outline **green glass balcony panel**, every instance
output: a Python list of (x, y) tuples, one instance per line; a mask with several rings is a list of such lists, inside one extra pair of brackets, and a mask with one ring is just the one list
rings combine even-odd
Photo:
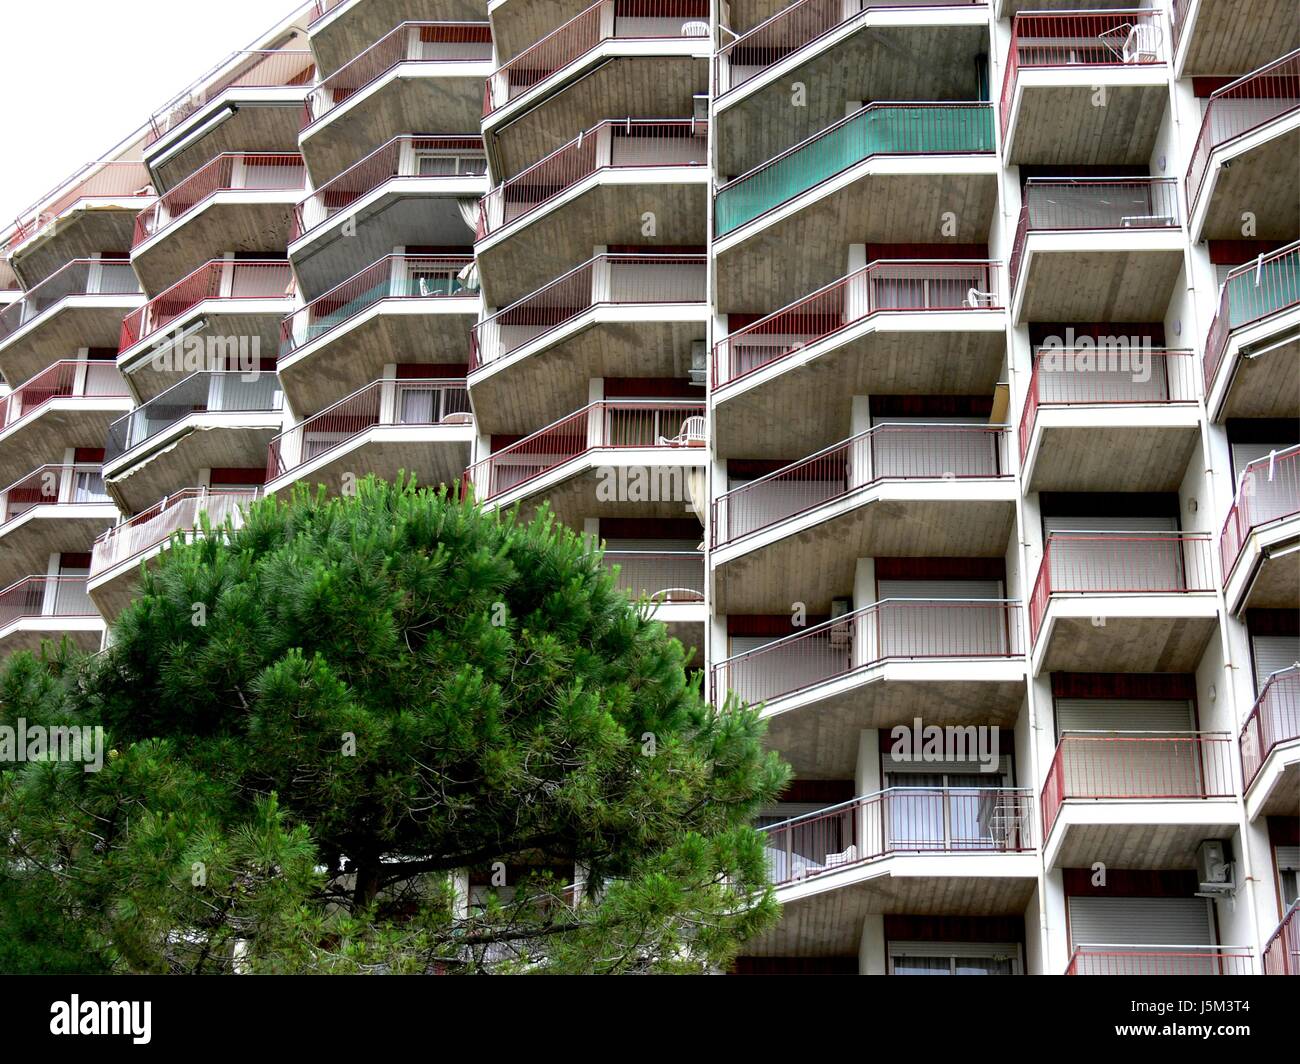
[(1300, 302), (1300, 248), (1288, 253), (1266, 260), (1258, 267), (1245, 268), (1226, 282), (1229, 314), (1229, 326), (1233, 328), (1265, 317), (1282, 309)]

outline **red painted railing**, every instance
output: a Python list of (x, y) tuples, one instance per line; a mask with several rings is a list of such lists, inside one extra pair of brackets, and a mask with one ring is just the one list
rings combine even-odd
[(716, 548), (889, 480), (956, 480), (1009, 478), (1013, 475), (1007, 455), (1007, 427), (998, 425), (908, 424), (880, 424), (840, 443), (718, 496), (712, 503), (711, 544)]
[(485, 118), (610, 39), (676, 39), (709, 36), (709, 6), (706, 0), (600, 0), (500, 67), (487, 81), (484, 104)]
[(731, 691), (748, 704), (766, 703), (889, 661), (1016, 658), (1022, 655), (1020, 632), (1020, 603), (1007, 600), (887, 599), (719, 662), (711, 671), (711, 693), (716, 705)]
[(1212, 390), (1233, 332), (1300, 305), (1300, 240), (1240, 266), (1229, 272), (1221, 287), (1218, 309), (1207, 335), (1203, 365), (1203, 376), (1207, 395)]
[(1001, 309), (1003, 305), (1000, 263), (974, 260), (931, 261), (879, 260), (725, 337), (715, 345), (712, 360), (713, 385), (719, 388), (840, 332), (876, 314)]
[(1029, 789), (1003, 788), (894, 787), (761, 829), (772, 884), (786, 885), (897, 854), (971, 854), (1016, 853), (1033, 851), (1033, 794)]
[(110, 498), (104, 490), (100, 464), (48, 464), (39, 467), (0, 492), (0, 527), (40, 506), (88, 504), (110, 502)]
[(706, 295), (707, 255), (631, 254), (601, 254), (475, 325), (472, 333), (470, 371), (507, 356), (600, 305), (652, 305), (705, 303)]
[(7, 251), (11, 254), (25, 242), (82, 200), (97, 198), (117, 198), (153, 195), (152, 177), (142, 161), (113, 161), (88, 162), (76, 175), (60, 184), (19, 215)]
[(21, 299), (0, 310), (0, 343), (69, 298), (80, 296), (139, 296), (142, 288), (129, 261), (109, 259), (76, 259), (69, 262), (24, 293)]
[(377, 42), (334, 73), (325, 78), (307, 96), (304, 109), (303, 130), (400, 65), (407, 63), (456, 63), (490, 61), (492, 57), (492, 38), (490, 25), (485, 22), (411, 22), (400, 24)]
[(636, 599), (646, 598), (656, 603), (703, 603), (705, 588), (704, 554), (699, 551), (633, 551), (613, 550), (604, 552), (603, 559), (608, 568), (617, 567), (616, 585)]
[(704, 446), (704, 402), (688, 400), (625, 400), (599, 400), (508, 446), (469, 467), (464, 474), (465, 488), (472, 488), (476, 497), (486, 502), (530, 482), (556, 468), (595, 450), (663, 449), (665, 465), (672, 465), (672, 453)]
[(1264, 975), (1300, 975), (1300, 901), (1293, 902), (1277, 928), (1264, 947), (1263, 956)]
[(300, 190), (306, 188), (306, 172), (302, 156), (296, 153), (222, 153), (160, 197), (154, 204), (137, 216), (132, 243), (134, 249), (219, 193), (237, 191)]
[(1215, 150), (1234, 140), (1300, 108), (1300, 50), (1297, 50), (1215, 91), (1207, 103), (1197, 140), (1192, 152), (1185, 182), (1189, 213), (1194, 211), (1209, 172), (1211, 156)]
[(1276, 672), (1269, 676), (1241, 730), (1239, 744), (1243, 775), (1243, 788), (1248, 791), (1271, 752), (1279, 744), (1300, 738), (1300, 664)]
[(188, 534), (201, 528), (200, 514), (206, 514), (212, 527), (220, 527), (229, 516), (237, 525), (241, 523), (243, 509), (260, 495), (259, 488), (214, 490), (204, 487), (184, 489), (165, 497), (157, 503), (126, 521), (102, 533), (94, 542), (90, 570), (91, 579), (121, 564), (137, 558), (170, 539), (175, 533)]
[(95, 617), (99, 615), (86, 590), (87, 576), (68, 577), (28, 576), (0, 591), (0, 632), (22, 620), (40, 617)]
[(1300, 513), (1300, 445), (1276, 452), (1248, 464), (1240, 475), (1238, 492), (1224, 525), (1220, 538), (1220, 553), (1223, 577), (1226, 582), (1233, 571), (1251, 532), (1256, 528)]
[(6, 429), (34, 413), (52, 400), (67, 398), (121, 398), (129, 394), (125, 383), (114, 361), (65, 360), (54, 363), (0, 399), (0, 430)]
[(1166, 57), (1163, 36), (1163, 23), (1158, 9), (1144, 9), (1073, 13), (1021, 12), (1014, 16), (1000, 108), (1002, 133), (1006, 137), (1019, 69), (1115, 66), (1146, 66), (1164, 64)]
[(1105, 595), (1209, 592), (1215, 590), (1210, 533), (1190, 532), (1143, 532), (1050, 532), (1046, 538), (1043, 557), (1030, 602), (1031, 639), (1036, 641), (1052, 596), (1063, 593)]
[(402, 135), (394, 138), (313, 192), (295, 207), (295, 225), (291, 238), (296, 241), (386, 183), (398, 179), (463, 178), (486, 175), (486, 160), (481, 137), (446, 136), (424, 137)]
[(313, 13), (308, 23), (309, 28), (332, 11), (343, 4), (349, 2), (349, 0), (315, 0)]
[(281, 324), (280, 357), (285, 356), (302, 346), (313, 342), (378, 304), (390, 300), (442, 298), (473, 298), (477, 293), (466, 288), (458, 276), (474, 261), (471, 256), (390, 255), (378, 261), (285, 318)]
[(694, 120), (658, 120), (626, 119), (601, 122), (518, 175), (491, 190), (482, 198), (476, 238), (480, 240), (525, 216), (531, 214), (580, 181), (601, 170), (616, 168), (703, 167), (707, 160), (707, 122)]
[(1050, 835), (1064, 801), (1073, 799), (1102, 800), (1133, 800), (1227, 798), (1236, 794), (1231, 765), (1231, 738), (1225, 733), (1171, 732), (1165, 733), (1108, 731), (1069, 733), (1060, 738), (1043, 787), (1041, 801), (1044, 840)]
[(328, 453), (344, 447), (369, 429), (382, 425), (395, 426), (473, 425), (465, 381), (458, 379), (429, 379), (376, 380), (375, 381), (275, 437), (269, 445), (267, 481), (281, 477)]
[(1035, 355), (1033, 370), (1019, 428), (1019, 445), (1022, 464), (1027, 457), (1039, 408), (1129, 404), (1195, 404), (1198, 398), (1194, 356), (1191, 351), (1154, 349), (1121, 337), (1116, 343), (1086, 347), (1040, 349)]
[(288, 261), (253, 261), (220, 259), (209, 261), (125, 318), (121, 330), (119, 350), (124, 351), (154, 336), (180, 320), (201, 303), (211, 300), (289, 300), (294, 293), (294, 279)]
[(1252, 975), (1250, 949), (1242, 947), (1221, 947), (1210, 945), (1167, 946), (1088, 945), (1075, 947), (1065, 975), (1165, 975), (1169, 976), (1238, 975)]

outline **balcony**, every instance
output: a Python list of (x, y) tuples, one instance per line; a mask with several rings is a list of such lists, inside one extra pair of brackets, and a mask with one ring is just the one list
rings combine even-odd
[(246, 372), (256, 371), (277, 349), (280, 322), (293, 306), (294, 278), (288, 262), (218, 259), (209, 261), (121, 321), (118, 363), (141, 400), (155, 398), (182, 378), (199, 371), (241, 368)]
[(1065, 975), (1172, 976), (1253, 975), (1252, 951), (1245, 947), (1221, 947), (1213, 945), (1170, 946), (1166, 945), (1137, 946), (1121, 945), (1085, 945), (1074, 948)]
[(1293, 902), (1276, 930), (1266, 944), (1262, 954), (1264, 975), (1300, 975), (1300, 902)]
[(16, 481), (30, 471), (33, 460), (62, 458), (70, 446), (82, 445), (93, 446), (103, 442), (111, 420), (132, 407), (124, 381), (113, 362), (68, 360), (56, 362), (0, 399), (0, 481), (7, 483)]
[(1300, 608), (1300, 508), (1300, 446), (1280, 450), (1249, 464), (1241, 473), (1238, 492), (1220, 535), (1220, 556), (1228, 606), (1234, 614), (1248, 607)]
[(827, 610), (838, 589), (852, 586), (857, 559), (864, 557), (1004, 556), (1013, 533), (1015, 493), (1006, 426), (886, 422), (715, 498), (712, 508), (714, 606), (720, 613), (775, 613), (788, 611), (793, 587), (811, 611)]
[(483, 433), (511, 434), (558, 419), (586, 400), (591, 378), (682, 378), (690, 368), (692, 345), (706, 338), (709, 311), (706, 299), (707, 256), (658, 254), (602, 254), (476, 324), (471, 335), (470, 382)]
[(106, 625), (86, 593), (86, 577), (27, 576), (0, 591), (0, 658), (23, 650), (37, 652), (46, 640), (57, 644), (65, 637), (81, 651), (94, 651), (100, 648)]
[(474, 261), (471, 256), (392, 255), (382, 259), (282, 320), (278, 374), (293, 409), (300, 414), (314, 413), (384, 375), (384, 367), (398, 357), (419, 357), (431, 364), (464, 365), (469, 357), (469, 333), (481, 307), (477, 292), (466, 287), (461, 277)]
[(1189, 226), (1193, 240), (1240, 239), (1244, 212), (1248, 212), (1259, 239), (1291, 240), (1300, 229), (1300, 205), (1295, 197), (1293, 163), (1300, 150), (1300, 51), (1295, 51), (1215, 91), (1208, 101), (1186, 176), (1186, 195), (1190, 213)]
[(1021, 212), (1010, 262), (1013, 321), (1162, 321), (1165, 316), (1183, 261), (1183, 237), (1180, 227), (1176, 182), (1163, 178), (1030, 179), (1025, 183)]
[(218, 156), (162, 196), (137, 217), (132, 240), (132, 263), (147, 292), (158, 294), (207, 261), (221, 258), (226, 254), (283, 254), (288, 240), (292, 211), (306, 185), (306, 172), (301, 155), (233, 153)]
[(130, 237), (130, 217), (153, 198), (152, 178), (142, 161), (105, 160), (90, 163), (19, 215), (7, 249), (14, 269), (26, 287), (32, 288), (68, 261), (106, 249), (127, 248)]
[(26, 292), (19, 299), (0, 310), (0, 370), (8, 381), (22, 381), (40, 372), (64, 354), (83, 348), (116, 348), (123, 315), (143, 303), (140, 286), (129, 263), (117, 260), (79, 259), (70, 262)]
[(135, 516), (102, 532), (94, 541), (87, 591), (101, 615), (110, 620), (114, 619), (135, 597), (141, 565), (150, 564), (179, 535), (188, 540), (201, 532), (205, 520), (210, 528), (221, 528), (229, 519), (235, 528), (242, 526), (245, 508), (259, 495), (258, 489), (213, 491), (207, 488), (188, 488), (172, 494)]
[(86, 544), (118, 519), (118, 511), (103, 488), (98, 464), (52, 464), (38, 467), (0, 492), (0, 585), (6, 586), (24, 574), (46, 569), (52, 554), (83, 553)]
[(317, 185), (335, 176), (384, 143), (412, 128), (431, 134), (461, 134), (479, 128), (483, 79), (492, 72), (492, 34), (487, 22), (404, 22), (321, 82), (307, 96), (300, 144)]
[[(337, 72), (399, 24), (426, 16), (431, 10), (427, 0), (316, 0), (308, 25), (311, 47), (324, 77)], [(440, 16), (451, 22), (482, 22), (484, 11), (483, 0), (439, 0), (437, 11)], [(477, 120), (468, 128), (478, 127)]]
[(693, 647), (698, 651), (703, 647), (704, 626), (707, 620), (705, 601), (706, 574), (704, 553), (699, 551), (606, 550), (603, 554), (605, 565), (616, 570), (616, 585), (636, 601), (648, 601), (650, 615), (667, 626), (669, 635), (679, 640), (688, 651)]
[(295, 208), (295, 223), (288, 252), (305, 296), (313, 300), (399, 247), (470, 248), (476, 222), (477, 202), (486, 190), (486, 163), (480, 137), (403, 136), (394, 139), (314, 191)]
[(1157, 8), (1134, 10), (1065, 13), (1021, 12), (1014, 17), (1000, 106), (1004, 152), (1009, 163), (1047, 165), (1144, 165), (1150, 160), (1168, 100), (1168, 52), (1163, 19)]
[[(782, 293), (814, 290), (835, 280), (839, 265), (847, 261), (850, 243), (894, 243), (914, 241), (917, 233), (933, 232), (935, 202), (963, 203), (953, 241), (969, 243), (984, 241), (993, 220), (997, 181), (992, 109), (988, 103), (923, 102), (919, 103), (872, 103), (717, 189), (714, 202), (719, 312), (732, 313), (780, 303)], [(771, 246), (808, 249), (808, 254), (773, 257), (767, 253)]]
[(467, 466), (476, 432), (463, 379), (388, 379), (375, 382), (276, 436), (269, 444), (266, 492), (273, 495), (299, 481), (323, 485), (336, 494), (370, 473), (393, 482), (402, 471), (429, 486), (455, 485)]
[(1216, 420), (1230, 418), (1295, 417), (1296, 395), (1300, 393), (1300, 242), (1295, 242), (1231, 271), (1222, 285), (1218, 309), (1207, 336), (1203, 367), (1207, 408)]
[(234, 152), (284, 152), (296, 150), (302, 107), (316, 77), (313, 55), (306, 49), (286, 50), (244, 50), (232, 54), (153, 114), (146, 140), (145, 161), (164, 187), (171, 188), (219, 154)]
[(586, 517), (681, 517), (703, 505), (704, 485), (692, 481), (702, 476), (708, 457), (704, 432), (704, 404), (701, 400), (597, 400), (576, 412), (496, 452), (465, 470), (465, 484), (481, 502), (501, 511), (522, 500), (528, 510), (548, 501), (558, 520), (579, 528)]
[(1212, 75), (1258, 68), (1278, 55), (1300, 47), (1300, 28), (1294, 17), (1294, 8), (1285, 0), (1170, 0), (1176, 76)]
[(139, 513), (182, 485), (199, 483), (205, 470), (217, 468), (255, 469), (264, 463), (267, 445), (281, 426), (282, 397), (275, 374), (254, 369), (250, 371), (206, 371), (194, 373), (111, 424), (102, 468), (107, 488), (125, 513)]
[(1022, 477), (1026, 492), (1177, 491), (1199, 441), (1198, 383), (1193, 352), (1158, 349), (1125, 340), (1118, 344), (1078, 348), (1050, 348), (1037, 351), (1019, 430)]
[(1241, 731), (1239, 745), (1241, 757), (1243, 785), (1248, 815), (1252, 821), (1260, 816), (1300, 816), (1300, 663), (1269, 675)]
[(1174, 733), (1092, 731), (1062, 735), (1047, 773), (1041, 799), (1046, 867), (1083, 868), (1101, 862), (1112, 867), (1151, 869), (1194, 866), (1197, 847), (1204, 838), (1230, 834), (1237, 828), (1231, 738), (1225, 733), (1194, 732)]
[(515, 302), (555, 277), (558, 269), (571, 269), (588, 260), (595, 245), (645, 243), (644, 226), (649, 215), (656, 225), (654, 243), (661, 246), (698, 246), (706, 243), (707, 125), (704, 121), (629, 119), (603, 122), (489, 192), (481, 201), (475, 250), (482, 273), (485, 298), (494, 306)]

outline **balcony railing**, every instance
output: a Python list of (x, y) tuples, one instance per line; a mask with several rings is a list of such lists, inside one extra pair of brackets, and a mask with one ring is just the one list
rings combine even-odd
[(102, 482), (101, 467), (97, 464), (47, 464), (36, 469), (0, 492), (0, 529), (13, 520), (41, 506), (89, 504), (112, 502)]
[(634, 306), (705, 303), (706, 295), (707, 255), (661, 255), (601, 254), (475, 325), (471, 336), (471, 371), (507, 356), (596, 307), (613, 305)]
[(1231, 742), (1228, 733), (1188, 732), (1076, 731), (1061, 736), (1042, 791), (1043, 837), (1049, 837), (1064, 801), (1074, 799), (1101, 800), (1140, 800), (1228, 798), (1235, 794), (1231, 762)]
[(142, 161), (112, 161), (88, 162), (78, 174), (47, 194), (19, 215), (8, 249), (10, 254), (79, 202), (86, 199), (146, 196), (153, 194), (152, 177)]
[(315, 0), (313, 13), (308, 23), (309, 27), (312, 26), (336, 8), (345, 3), (349, 2), (349, 0)]
[(1225, 582), (1232, 573), (1250, 535), (1254, 529), (1300, 513), (1300, 445), (1271, 454), (1248, 464), (1241, 473), (1237, 495), (1230, 510), (1220, 537), (1220, 552), (1223, 576)]
[(968, 854), (1019, 853), (1033, 850), (1033, 793), (1023, 788), (893, 787), (761, 829), (772, 883), (780, 886), (898, 854)]
[(306, 171), (301, 154), (292, 153), (225, 153), (219, 155), (159, 198), (136, 218), (132, 247), (136, 248), (221, 192), (242, 191), (285, 191), (300, 190), (306, 188)]
[(123, 319), (119, 345), (119, 351), (126, 351), (137, 344), (152, 337), (185, 318), (195, 307), (208, 300), (264, 300), (291, 299), (295, 281), (288, 261), (247, 261), (220, 259), (211, 260)]
[(123, 260), (95, 259), (77, 259), (69, 262), (26, 292), (21, 299), (0, 310), (0, 341), (5, 340), (36, 319), (58, 306), (67, 299), (82, 296), (113, 295), (125, 296), (142, 294), (139, 282), (130, 263)]
[(0, 430), (7, 429), (35, 413), (53, 400), (71, 398), (119, 398), (128, 396), (128, 389), (114, 361), (64, 360), (53, 364), (21, 385), (8, 395), (0, 399)]
[[(704, 447), (704, 402), (687, 400), (625, 400), (599, 400), (468, 467), (464, 481), (480, 501), (488, 501), (530, 482), (567, 463), (595, 450), (632, 450), (663, 449), (665, 465), (673, 465), (673, 453)], [(681, 489), (681, 485), (668, 485), (671, 490)]]
[(70, 618), (75, 617), (97, 617), (98, 613), (86, 590), (87, 576), (68, 577), (31, 576), (20, 580), (0, 591), (0, 632), (25, 619), (44, 617)]
[(984, 0), (875, 0), (799, 0), (718, 49), (715, 76), (715, 95), (720, 96), (746, 83), (777, 64), (818, 42), (835, 30), (866, 19), (871, 14), (889, 10), (986, 7)]
[(281, 410), (282, 398), (277, 377), (273, 372), (203, 371), (187, 377), (110, 425), (104, 461), (108, 464), (195, 415), (211, 413), (271, 413)]
[(258, 497), (261, 489), (251, 488), (246, 490), (224, 489), (216, 491), (206, 488), (189, 488), (169, 495), (153, 506), (100, 535), (93, 545), (90, 573), (92, 579), (121, 564), (136, 558), (167, 541), (176, 533), (189, 534), (198, 531), (201, 526), (200, 514), (206, 514), (212, 527), (221, 527), (229, 517), (237, 528), (242, 522), (244, 508)]
[(1210, 533), (1174, 531), (1108, 532), (1081, 532), (1064, 531), (1047, 533), (1043, 556), (1030, 603), (1031, 640), (1036, 641), (1051, 598), (1057, 594), (1098, 595), (1194, 593), (1215, 591)]
[(1241, 730), (1239, 744), (1243, 776), (1243, 789), (1248, 791), (1273, 749), (1280, 744), (1300, 738), (1300, 663), (1274, 673), (1269, 676)]
[(709, 6), (706, 0), (600, 0), (500, 67), (486, 82), (484, 101), (485, 118), (610, 39), (672, 39), (709, 37)]
[(1206, 393), (1213, 388), (1233, 331), (1264, 320), (1274, 314), (1300, 306), (1300, 240), (1258, 258), (1231, 271), (1221, 286), (1219, 306), (1207, 336), (1203, 366)]
[(1029, 178), (1025, 183), (1024, 196), (1010, 263), (1011, 284), (1016, 285), (1028, 235), (1033, 232), (1054, 231), (1080, 231), (1176, 228), (1180, 225), (1176, 181), (1165, 178), (1042, 179)]
[(719, 388), (878, 314), (1000, 309), (1003, 305), (1000, 263), (975, 260), (931, 261), (879, 260), (729, 335), (715, 345), (712, 368), (714, 386)]
[(713, 700), (719, 703), (729, 690), (749, 704), (766, 703), (890, 661), (1007, 659), (1021, 656), (1020, 603), (1009, 600), (920, 599), (887, 599), (727, 659), (714, 666), (711, 675)]
[(602, 122), (516, 176), (491, 190), (481, 201), (477, 237), (478, 241), (540, 208), (577, 183), (599, 171), (616, 168), (704, 167), (707, 159), (707, 122), (700, 120), (656, 120), (626, 119)]
[(403, 135), (394, 138), (336, 177), (327, 182), (296, 206), (292, 240), (298, 240), (387, 183), (399, 179), (463, 178), (481, 176), (488, 172), (482, 138), (445, 136), (423, 137)]
[(466, 287), (459, 277), (473, 262), (472, 256), (392, 255), (378, 261), (284, 319), (281, 325), (280, 357), (285, 356), (339, 327), (380, 303), (392, 300), (443, 298), (474, 298), (478, 293)]
[(1277, 928), (1266, 944), (1262, 955), (1264, 975), (1300, 975), (1300, 901), (1293, 902)]
[(1193, 352), (1156, 349), (1126, 342), (1105, 346), (1046, 349), (1037, 352), (1019, 430), (1019, 443), (1022, 463), (1027, 457), (1038, 410), (1042, 408), (1152, 404), (1195, 404), (1198, 398)]
[(245, 88), (282, 88), (311, 85), (316, 75), (312, 52), (305, 50), (249, 50), (236, 52), (171, 100), (152, 116), (147, 142), (151, 144), (229, 90)]
[(1019, 69), (1086, 67), (1126, 67), (1159, 65), (1166, 61), (1162, 20), (1158, 9), (1148, 8), (1139, 10), (1061, 13), (1021, 12), (1014, 19), (1000, 107), (1003, 136), (1007, 132)]
[(1251, 975), (1251, 951), (1244, 947), (1222, 947), (1211, 945), (1098, 945), (1080, 945), (1074, 949), (1065, 975), (1203, 976), (1208, 975)]
[(1226, 144), (1300, 108), (1300, 50), (1297, 50), (1215, 91), (1209, 98), (1186, 176), (1187, 210), (1194, 211), (1209, 172), (1211, 154)]
[(407, 63), (457, 63), (489, 61), (492, 57), (491, 25), (485, 22), (412, 22), (401, 23), (380, 40), (337, 71), (322, 80), (306, 98), (303, 129), (308, 127), (400, 65)]
[(1007, 456), (1007, 426), (912, 423), (882, 424), (716, 497), (712, 505), (712, 543), (714, 548), (747, 536), (889, 480), (954, 480), (1010, 478), (1013, 474)]
[(658, 604), (703, 603), (705, 586), (704, 553), (697, 551), (630, 551), (614, 550), (604, 552), (603, 558), (608, 567), (617, 567), (616, 585), (635, 599), (648, 599)]
[(386, 379), (374, 382), (277, 436), (269, 444), (267, 482), (283, 476), (326, 454), (344, 447), (368, 430), (377, 426), (396, 426), (473, 425), (465, 381), (456, 379)]

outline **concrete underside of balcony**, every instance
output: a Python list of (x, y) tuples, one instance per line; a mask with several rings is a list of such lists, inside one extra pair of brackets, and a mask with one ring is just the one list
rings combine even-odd
[(115, 461), (105, 463), (103, 471), (106, 488), (126, 514), (138, 514), (168, 494), (202, 481), (203, 471), (219, 468), (253, 469), (266, 467), (268, 444), (281, 427), (280, 413), (222, 413), (192, 415), (135, 450), (128, 452)]
[(266, 485), (266, 494), (286, 493), (295, 482), (303, 482), (314, 488), (322, 484), (330, 494), (339, 494), (344, 486), (344, 478), (350, 475), (358, 481), (371, 473), (383, 480), (395, 481), (399, 474), (414, 475), (420, 484), (428, 486), (453, 485), (459, 481), (470, 459), (475, 430), (473, 425), (440, 426), (377, 425), (312, 460), (294, 468)]
[(21, 651), (39, 652), (43, 643), (50, 642), (57, 646), (65, 636), (78, 649), (84, 652), (94, 652), (100, 649), (106, 625), (102, 617), (71, 617), (50, 616), (23, 618), (0, 630), (0, 659)]
[(144, 301), (141, 295), (74, 295), (29, 323), (7, 340), (0, 342), (0, 372), (11, 387), (16, 387), (60, 360), (75, 357), (80, 347), (117, 349), (120, 339), (123, 318)]
[(1021, 11), (1068, 11), (1107, 10), (1116, 8), (1115, 0), (992, 0), (998, 18), (1009, 19)]
[(1300, 514), (1254, 529), (1247, 537), (1239, 556), (1227, 577), (1225, 595), (1230, 614), (1238, 614), (1249, 608), (1300, 609)]
[(178, 218), (133, 251), (131, 262), (147, 295), (156, 296), (209, 261), (223, 258), (228, 252), (284, 255), (292, 222), (293, 206), (303, 195), (301, 190), (234, 190), (219, 192)]
[(1183, 262), (1183, 235), (1178, 229), (1091, 233), (1030, 233), (1015, 288), (1012, 320), (1017, 324), (1038, 321), (1163, 321)]
[(468, 380), (479, 429), (486, 434), (522, 434), (557, 420), (589, 401), (589, 382), (595, 378), (687, 378), (692, 342), (707, 336), (707, 307), (702, 304), (666, 304), (629, 308), (612, 305), (599, 307), (474, 372)]
[[(590, 258), (596, 246), (703, 246), (708, 238), (706, 221), (708, 174), (706, 167), (627, 168), (601, 170), (559, 194), (553, 200), (512, 222), (475, 245), (485, 302), (492, 306), (506, 307)], [(654, 215), (657, 233), (651, 238), (643, 234), (646, 212)]]
[[(484, 177), (454, 178), (400, 178), (387, 183), (295, 241), (288, 249), (303, 300), (312, 301), (401, 246), (471, 247), (475, 235), (460, 215), (456, 199), (479, 199), (487, 188)], [(345, 224), (355, 220), (355, 235), (345, 235)]]
[(1046, 868), (1089, 868), (1100, 862), (1110, 868), (1152, 870), (1196, 867), (1198, 845), (1207, 838), (1229, 836), (1239, 827), (1235, 798), (1186, 800), (1068, 799), (1062, 806), (1043, 850)]
[(149, 205), (152, 197), (121, 196), (83, 201), (17, 250), (10, 261), (11, 267), (26, 288), (30, 288), (72, 260), (91, 258), (107, 251), (126, 252), (130, 247), (137, 215)]
[[(468, 362), (470, 329), (478, 317), (480, 302), (477, 298), (399, 298), (382, 301), (279, 359), (277, 366), (281, 385), (296, 417), (301, 418), (314, 414), (384, 376), (384, 367), (399, 359), (403, 364), (462, 365)], [(581, 402), (566, 407), (566, 412), (580, 406)]]
[[(851, 433), (851, 411), (853, 395), (976, 395), (993, 393), (1005, 356), (1005, 316), (1000, 312), (968, 312), (880, 315), (756, 370), (714, 395), (714, 444), (717, 457), (792, 461), (847, 438)], [(947, 333), (937, 326), (935, 317), (946, 317), (954, 329)]]
[(1215, 421), (1231, 418), (1295, 418), (1300, 411), (1300, 305), (1256, 325), (1240, 327), (1231, 334), (1220, 366), (1207, 398), (1207, 407)]
[[(851, 243), (909, 243), (931, 233), (935, 242), (980, 243), (987, 239), (997, 200), (997, 162), (991, 156), (881, 157), (869, 159), (715, 240), (717, 309), (719, 313), (767, 313), (843, 277)], [(950, 237), (939, 237), (942, 213), (954, 212), (958, 231)]]
[(86, 551), (100, 533), (116, 524), (119, 518), (118, 510), (111, 502), (37, 505), (0, 525), (0, 586), (7, 587), (27, 574), (46, 572), (51, 554), (60, 553), (78, 554)]
[[(177, 125), (144, 151), (144, 158), (156, 180), (160, 192), (171, 189), (221, 153), (279, 153), (296, 152), (305, 96), (309, 86), (282, 89), (247, 88), (230, 90)], [(169, 156), (169, 152), (183, 142), (186, 146)], [(229, 113), (229, 117), (219, 120), (219, 115)]]
[(1179, 43), (1178, 76), (1207, 75), (1237, 76), (1260, 67), (1300, 46), (1300, 22), (1296, 18), (1294, 0), (1187, 0), (1188, 11)]
[(317, 60), (322, 76), (334, 73), (381, 39), (401, 23), (436, 19), (452, 22), (479, 22), (483, 20), (484, 6), (481, 0), (385, 0), (347, 0), (309, 26), (311, 49)]
[(1262, 816), (1274, 816), (1293, 817), (1300, 816), (1300, 739), (1292, 739), (1273, 748), (1245, 795), (1247, 819), (1253, 821)]
[(764, 614), (789, 612), (791, 601), (804, 602), (811, 613), (829, 614), (832, 599), (853, 587), (857, 559), (875, 557), (1004, 557), (1014, 528), (1016, 488), (1013, 481), (935, 480), (916, 482), (888, 482), (833, 501), (713, 552), (714, 608), (721, 613)]
[(1241, 240), (1244, 214), (1248, 212), (1254, 220), (1256, 238), (1263, 240), (1293, 240), (1300, 231), (1300, 197), (1296, 193), (1296, 160), (1300, 155), (1300, 114), (1300, 109), (1255, 131), (1234, 139), (1212, 153), (1204, 181), (1193, 210), (1190, 227), (1194, 242), (1205, 240)]
[(319, 187), (400, 134), (439, 135), (477, 135), (481, 118), (484, 80), (493, 72), (491, 61), (465, 62), (411, 62), (398, 65), (336, 106), (303, 131), (300, 138), (301, 151), (315, 187)]
[(153, 567), (159, 554), (167, 547), (163, 543), (141, 556), (129, 559), (89, 581), (87, 587), (88, 593), (97, 610), (111, 624), (138, 594), (140, 583), (140, 569), (142, 564), (149, 569)]
[(487, 0), (488, 16), (492, 26), (493, 40), (501, 62), (507, 62), (592, 5), (592, 0)]
[(1038, 860), (1035, 854), (968, 855), (964, 854), (901, 855), (824, 874), (781, 888), (777, 895), (784, 905), (780, 924), (746, 944), (742, 951), (749, 956), (821, 957), (858, 955), (864, 918), (873, 914), (906, 914), (918, 916), (1022, 916), (1037, 886)]
[(134, 403), (128, 396), (89, 399), (77, 397), (57, 398), (49, 401), (22, 422), (0, 431), (0, 483), (13, 483), (37, 466), (63, 462), (68, 447), (100, 448), (104, 445), (110, 423), (131, 410)]
[(1111, 404), (1086, 407), (1039, 407), (1022, 473), (1025, 492), (1177, 492), (1199, 439), (1199, 408), (1193, 404), (1138, 406)]
[(1053, 672), (1127, 672), (1138, 673), (1195, 672), (1205, 648), (1218, 627), (1215, 599), (1212, 595), (1139, 593), (1128, 595), (1053, 595), (1033, 650), (1032, 675)]
[[(1127, 67), (1080, 67), (1061, 69), (1019, 69), (1005, 141), (1008, 163), (1015, 165), (1141, 165), (1149, 162), (1168, 101), (1167, 68), (1164, 64)], [(1101, 89), (1104, 93), (1104, 105), (1097, 105)]]

